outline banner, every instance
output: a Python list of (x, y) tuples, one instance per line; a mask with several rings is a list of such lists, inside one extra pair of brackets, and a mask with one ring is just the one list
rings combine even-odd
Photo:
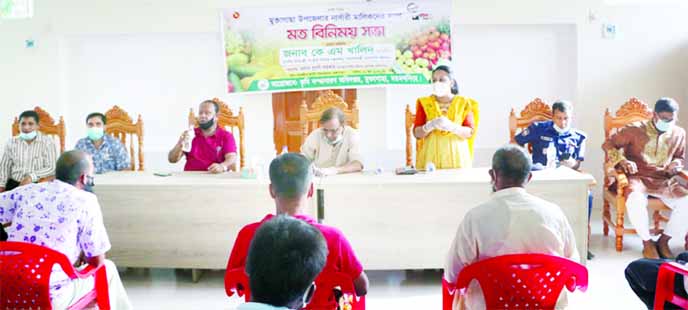
[(386, 0), (382, 1), (321, 5), (323, 4), (307, 4), (279, 7), (228, 9), (222, 11), (222, 20), (228, 87), (229, 93), (263, 91), (286, 91), (317, 88), (337, 88), (397, 84), (427, 84), (431, 78), (431, 70), (441, 64), (449, 64), (451, 60), (451, 2), (447, 0), (427, 0), (412, 2)]

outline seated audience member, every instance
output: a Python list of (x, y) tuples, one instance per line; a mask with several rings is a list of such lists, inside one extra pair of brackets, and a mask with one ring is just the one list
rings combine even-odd
[[(338, 229), (317, 223), (314, 219), (306, 215), (304, 211), (308, 204), (308, 199), (313, 195), (312, 167), (308, 159), (303, 155), (296, 153), (288, 153), (279, 156), (272, 161), (269, 170), (271, 184), (269, 188), (270, 194), (274, 198), (276, 207), (276, 215), (284, 214), (292, 216), (309, 224), (321, 231), (327, 242), (329, 253), (325, 270), (336, 272), (341, 272), (350, 276), (353, 281), (357, 295), (362, 296), (367, 293), (368, 285), (368, 279), (360, 263), (348, 241)], [(259, 222), (250, 224), (241, 229), (235, 241), (227, 266), (228, 270), (242, 267), (246, 265), (246, 257), (250, 242), (254, 237), (255, 231), (268, 220), (272, 219), (275, 215), (269, 214)]]
[(579, 169), (584, 158), (586, 134), (581, 131), (571, 127), (573, 108), (570, 102), (564, 101), (557, 101), (552, 106), (552, 121), (537, 122), (532, 124), (515, 137), (516, 142), (520, 145), (531, 144), (532, 148), (532, 158), (534, 170), (539, 170), (547, 166), (548, 163), (547, 152), (551, 144), (554, 148), (552, 163), (557, 163), (575, 170)]
[[(492, 179), (493, 194), (490, 200), (469, 210), (459, 226), (449, 252), (444, 271), (444, 279), (450, 283), (455, 283), (460, 272), (466, 266), (484, 259), (504, 255), (534, 253), (560, 256), (579, 262), (579, 257), (574, 234), (564, 214), (558, 206), (527, 193), (524, 187), (531, 177), (531, 160), (529, 154), (521, 147), (514, 145), (507, 145), (497, 150), (492, 159), (492, 168), (489, 172)], [(484, 299), (479, 286), (475, 280), (468, 288), (466, 304), (468, 309), (485, 309)], [(560, 305), (564, 304), (566, 300), (560, 300)]]
[(185, 130), (175, 146), (168, 154), (168, 161), (171, 163), (176, 163), (184, 156), (186, 156), (185, 171), (207, 171), (214, 174), (222, 173), (234, 169), (237, 158), (236, 144), (232, 133), (219, 126), (218, 121), (219, 105), (215, 102), (211, 100), (206, 100), (199, 105), (198, 128), (194, 128), (194, 136), (191, 142), (191, 147), (188, 152), (184, 150), (184, 144), (187, 139), (191, 139), (189, 131)]
[(322, 176), (333, 175), (344, 173), (359, 172), (363, 169), (363, 160), (360, 151), (360, 145), (358, 132), (354, 129), (346, 125), (345, 114), (339, 109), (335, 108), (331, 108), (323, 112), (319, 122), (321, 127), (311, 132), (302, 146), (301, 151), (308, 159), (314, 163), (316, 175)]
[(99, 174), (111, 171), (125, 170), (130, 168), (130, 157), (125, 147), (120, 140), (115, 138), (108, 134), (105, 134), (105, 129), (107, 126), (107, 120), (105, 115), (96, 112), (88, 115), (86, 121), (88, 129), (87, 132), (87, 137), (80, 139), (76, 144), (75, 149), (88, 153), (92, 158), (96, 173)]
[(315, 290), (314, 280), (325, 266), (328, 254), (328, 248), (325, 240), (319, 230), (306, 222), (284, 215), (280, 215), (263, 223), (257, 230), (250, 244), (245, 270), (249, 278), (249, 285), (252, 297), (251, 302), (240, 305), (238, 310), (301, 309), (311, 300)]
[[(674, 258), (668, 244), (670, 239), (675, 236), (684, 236), (688, 227), (688, 190), (682, 186), (678, 186), (671, 180), (684, 168), (686, 137), (685, 130), (676, 125), (679, 107), (677, 102), (670, 98), (660, 98), (655, 105), (652, 120), (630, 124), (611, 136), (603, 145), (610, 162), (627, 174), (629, 186), (623, 191), (626, 196), (626, 214), (643, 242), (643, 257), (652, 259), (665, 258), (670, 259)], [(650, 218), (647, 207), (649, 195), (659, 199), (672, 210), (668, 223), (656, 243), (651, 238), (649, 224)]]
[(40, 179), (53, 176), (55, 172), (55, 162), (57, 155), (57, 148), (54, 140), (46, 136), (39, 132), (39, 116), (35, 111), (29, 110), (21, 113), (19, 117), (20, 134), (9, 141), (5, 147), (0, 163), (0, 192), (9, 191), (19, 186), (38, 182)]
[[(656, 291), (656, 285), (660, 265), (668, 261), (660, 259), (639, 259), (630, 263), (625, 270), (625, 276), (631, 288), (647, 307), (647, 309), (654, 309), (654, 299)], [(688, 278), (677, 274), (674, 283), (674, 292), (678, 295), (688, 299)], [(676, 261), (681, 264), (688, 264), (688, 252), (683, 252), (676, 257)], [(681, 309), (681, 308), (666, 302), (664, 309)]]
[[(0, 194), (0, 224), (7, 225), (8, 241), (26, 242), (47, 247), (64, 254), (73, 265), (81, 262), (80, 254), (87, 264), (96, 267), (106, 264), (111, 309), (132, 309), (115, 265), (109, 260), (105, 260), (105, 254), (111, 247), (103, 222), (101, 210), (96, 196), (85, 190), (93, 186), (93, 165), (89, 155), (83, 152), (76, 150), (63, 153), (57, 161), (56, 170), (56, 180), (50, 182), (28, 185)], [(50, 290), (52, 303), (55, 309), (65, 309), (76, 302), (94, 288), (94, 278), (70, 280), (60, 267), (52, 271), (50, 279)]]

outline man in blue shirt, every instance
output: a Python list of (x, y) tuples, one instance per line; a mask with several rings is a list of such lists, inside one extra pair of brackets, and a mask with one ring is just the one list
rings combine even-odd
[(577, 129), (571, 128), (571, 115), (573, 111), (572, 105), (566, 101), (556, 101), (552, 107), (552, 120), (534, 123), (514, 137), (516, 141), (519, 145), (531, 144), (532, 149), (533, 170), (540, 170), (548, 166), (548, 151), (551, 145), (554, 149), (551, 154), (557, 153), (551, 160), (560, 165), (579, 170), (581, 163), (584, 159), (586, 134)]
[(76, 145), (75, 149), (83, 151), (91, 155), (95, 168), (97, 174), (113, 171), (125, 170), (130, 168), (130, 158), (124, 145), (117, 139), (104, 133), (106, 126), (106, 116), (101, 113), (96, 112), (88, 115), (86, 121), (88, 128), (87, 133), (87, 137), (79, 140)]
[[(585, 155), (585, 146), (586, 134), (579, 130), (571, 127), (573, 108), (571, 103), (567, 101), (557, 101), (552, 106), (552, 120), (534, 123), (514, 137), (516, 141), (521, 147), (529, 143), (532, 147), (532, 152), (533, 170), (541, 170), (547, 168), (553, 168), (559, 166), (565, 166), (575, 170), (579, 170)], [(592, 206), (592, 193), (589, 191), (588, 204), (588, 217), (590, 218)], [(588, 259), (592, 259), (594, 255), (588, 251)]]

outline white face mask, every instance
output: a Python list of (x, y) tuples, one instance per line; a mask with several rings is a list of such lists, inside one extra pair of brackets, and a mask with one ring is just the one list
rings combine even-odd
[(335, 140), (326, 139), (329, 144), (331, 145), (335, 145), (342, 141), (343, 137), (343, 134), (339, 134), (335, 139)]
[(571, 128), (570, 125), (565, 126), (567, 127), (562, 128), (555, 124), (553, 124), (553, 128), (560, 134), (567, 133), (570, 129)]
[(450, 82), (436, 82), (434, 83), (433, 84), (433, 94), (437, 97), (442, 97), (449, 96), (451, 93), (451, 86)]
[(658, 130), (662, 132), (666, 132), (671, 130), (674, 124), (674, 121), (665, 121), (661, 119), (659, 119), (655, 122), (655, 126), (657, 129)]

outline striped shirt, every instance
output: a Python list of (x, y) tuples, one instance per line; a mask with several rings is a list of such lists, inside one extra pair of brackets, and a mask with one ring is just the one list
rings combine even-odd
[(6, 145), (0, 163), (0, 187), (4, 187), (8, 179), (12, 179), (20, 183), (26, 176), (31, 176), (33, 183), (42, 178), (54, 175), (57, 155), (57, 148), (53, 139), (39, 132), (31, 144), (17, 137), (13, 137)]

